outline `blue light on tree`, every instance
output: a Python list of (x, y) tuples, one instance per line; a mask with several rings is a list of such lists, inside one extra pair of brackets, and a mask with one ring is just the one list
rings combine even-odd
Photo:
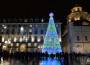
[(40, 65), (61, 65), (61, 62), (58, 60), (54, 58), (54, 59), (49, 58), (45, 60), (42, 60), (40, 63)]
[(61, 47), (58, 36), (54, 22), (53, 16), (55, 15), (52, 13), (49, 14), (50, 17), (48, 26), (46, 34), (44, 40), (44, 42), (42, 50), (43, 53), (48, 52), (48, 54), (53, 54), (62, 52)]

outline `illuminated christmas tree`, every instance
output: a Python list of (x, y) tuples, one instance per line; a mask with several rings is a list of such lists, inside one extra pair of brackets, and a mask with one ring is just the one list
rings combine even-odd
[(54, 22), (53, 16), (55, 15), (52, 13), (49, 14), (50, 17), (48, 26), (46, 34), (44, 40), (44, 42), (42, 50), (43, 53), (48, 52), (48, 54), (54, 54), (62, 52), (61, 47), (58, 36)]
[(55, 59), (50, 58), (40, 61), (40, 65), (61, 65), (61, 63), (58, 59), (54, 58)]

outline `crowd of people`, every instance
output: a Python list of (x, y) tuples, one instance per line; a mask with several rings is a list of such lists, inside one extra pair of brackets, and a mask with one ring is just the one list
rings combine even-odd
[(26, 59), (26, 60), (35, 58), (40, 59), (47, 59), (49, 57), (53, 59), (53, 58), (62, 59), (60, 60), (64, 59), (64, 61), (63, 61), (65, 65), (68, 65), (69, 63), (69, 59), (73, 59), (72, 60), (77, 57), (83, 56), (87, 56), (90, 57), (90, 54), (86, 54), (76, 53), (73, 52), (69, 54), (70, 53), (64, 53), (64, 52), (53, 54), (48, 54), (46, 51), (45, 53), (39, 52), (20, 52), (10, 53), (6, 51), (2, 51), (4, 52), (0, 52), (0, 57), (9, 58), (7, 57), (18, 59)]

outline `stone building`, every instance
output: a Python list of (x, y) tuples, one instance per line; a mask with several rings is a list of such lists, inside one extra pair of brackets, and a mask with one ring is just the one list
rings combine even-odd
[[(48, 20), (36, 18), (35, 19), (31, 18), (32, 19), (18, 18), (12, 18), (14, 19), (8, 18), (7, 19), (5, 18), (1, 19), (0, 18), (0, 23), (1, 21), (0, 26), (0, 43), (1, 49), (6, 50), (10, 52), (11, 52), (15, 51), (13, 52), (19, 51), (23, 52), (24, 51), (37, 51), (37, 52), (41, 50), (45, 34), (46, 34), (46, 32), (48, 24), (47, 21), (48, 23)], [(61, 22), (60, 24), (59, 22), (55, 24), (57, 29), (58, 35), (61, 43)], [(45, 22), (46, 20), (47, 22)]]
[(67, 24), (65, 28), (64, 34), (62, 35), (63, 39), (64, 47), (63, 46), (64, 51), (69, 53), (73, 52), (78, 53), (90, 53), (90, 14), (89, 13), (84, 11), (81, 6), (76, 6), (71, 9), (71, 13), (67, 16)]

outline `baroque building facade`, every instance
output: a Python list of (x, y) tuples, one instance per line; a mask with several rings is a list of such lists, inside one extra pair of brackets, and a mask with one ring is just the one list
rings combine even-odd
[(77, 53), (84, 53), (85, 54), (90, 53), (90, 14), (89, 13), (84, 11), (82, 8), (83, 7), (77, 6), (76, 6), (71, 9), (71, 13), (67, 16), (67, 26), (65, 28), (64, 35), (63, 33), (63, 38), (64, 48), (63, 48), (65, 52), (70, 53), (74, 52)]
[[(11, 52), (9, 53), (14, 52), (19, 52), (17, 51), (25, 52), (29, 51), (27, 52), (39, 52), (41, 49), (43, 44), (45, 33), (46, 35), (46, 31), (47, 29), (48, 23), (44, 23), (44, 22), (43, 18), (41, 21), (41, 19), (37, 19), (33, 20), (33, 21), (32, 23), (30, 19), (11, 19), (5, 20), (7, 19), (1, 19), (0, 21), (2, 21), (2, 23), (0, 23), (0, 45), (1, 47), (0, 48), (3, 50)], [(61, 43), (61, 23), (55, 23), (57, 29), (58, 35), (60, 41)], [(38, 23), (33, 23), (33, 22), (37, 22)], [(24, 22), (19, 22), (22, 21)], [(39, 24), (38, 22), (39, 20)], [(16, 22), (18, 23), (15, 23)]]

